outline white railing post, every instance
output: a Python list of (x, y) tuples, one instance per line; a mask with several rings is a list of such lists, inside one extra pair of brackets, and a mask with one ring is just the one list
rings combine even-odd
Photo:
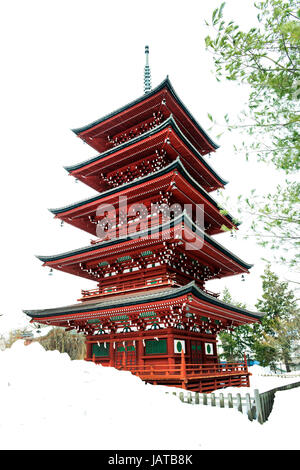
[(254, 396), (256, 411), (256, 419), (261, 425), (264, 422), (263, 417), (261, 403), (259, 391), (260, 390), (256, 389), (254, 391)]
[(211, 406), (216, 406), (216, 402), (215, 395), (214, 393), (211, 393)]
[(248, 392), (246, 395), (246, 400), (247, 414), (250, 421), (254, 420), (253, 419), (251, 405), (251, 400), (250, 395)]
[(240, 393), (237, 393), (236, 397), (237, 399), (237, 408), (239, 412), (243, 412), (242, 404), (241, 395)]
[(221, 408), (224, 408), (225, 406), (224, 401), (224, 397), (223, 393), (220, 393), (219, 396), (219, 403)]

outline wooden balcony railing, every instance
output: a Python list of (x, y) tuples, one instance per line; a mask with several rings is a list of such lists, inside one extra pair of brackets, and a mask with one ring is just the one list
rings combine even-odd
[(217, 377), (232, 375), (248, 374), (247, 364), (244, 362), (239, 363), (197, 364), (180, 364), (170, 365), (166, 364), (158, 365), (159, 364), (151, 365), (135, 365), (121, 366), (120, 369), (125, 370), (130, 370), (134, 374), (145, 380), (155, 380), (153, 381), (161, 380), (180, 379), (180, 380)]
[[(82, 301), (104, 296), (117, 294), (152, 288), (155, 287), (179, 286), (184, 285), (184, 282), (177, 282), (180, 281), (170, 277), (159, 276), (155, 277), (145, 280), (139, 280), (127, 281), (122, 283), (116, 282), (116, 285), (102, 286), (104, 287), (88, 290), (81, 290), (81, 294), (82, 296), (80, 300)], [(218, 298), (220, 294), (211, 292), (203, 288), (202, 288), (204, 292), (214, 297)], [(111, 284), (113, 284), (112, 279), (111, 277)]]
[[(181, 354), (181, 362), (176, 364), (164, 364), (150, 363), (142, 365), (125, 364), (125, 356), (119, 365), (110, 363), (104, 364), (114, 366), (119, 370), (128, 371), (137, 376), (143, 381), (157, 385), (164, 385), (186, 389), (201, 392), (211, 392), (218, 389), (230, 386), (245, 387), (250, 386), (249, 377), (251, 374), (248, 370), (246, 356), (244, 362), (232, 363), (187, 364), (185, 362), (185, 356), (183, 352)], [(93, 354), (92, 358), (86, 360), (91, 360), (97, 364), (101, 363)]]
[(211, 364), (186, 364), (182, 359), (181, 364), (171, 365), (156, 365), (158, 364), (139, 366), (119, 366), (118, 369), (131, 371), (132, 374), (137, 376), (142, 380), (157, 385), (166, 385), (195, 391), (208, 393), (218, 389), (230, 386), (247, 387), (250, 385), (249, 378), (250, 374), (248, 370), (246, 361), (241, 363)]
[[(93, 298), (122, 293), (139, 290), (147, 289), (155, 287), (173, 286), (177, 285), (176, 281), (170, 278), (162, 277), (155, 277), (150, 279), (138, 281), (129, 281), (122, 283), (116, 283), (116, 285), (112, 285), (95, 289), (81, 291), (82, 298), (78, 300), (87, 300)], [(113, 278), (111, 278), (111, 284), (113, 284)]]

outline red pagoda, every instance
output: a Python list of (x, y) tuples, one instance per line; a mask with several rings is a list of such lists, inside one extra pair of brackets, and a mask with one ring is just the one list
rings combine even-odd
[(168, 78), (151, 90), (147, 46), (146, 48), (145, 87), (143, 96), (114, 112), (73, 132), (100, 153), (96, 157), (66, 168), (69, 174), (96, 190), (97, 196), (51, 211), (60, 220), (86, 231), (94, 237), (89, 246), (52, 256), (38, 256), (45, 266), (96, 281), (95, 289), (82, 291), (80, 300), (75, 304), (42, 310), (26, 310), (32, 321), (84, 333), (86, 338), (86, 360), (130, 371), (149, 383), (170, 385), (196, 391), (210, 391), (228, 386), (249, 386), (249, 374), (246, 361), (233, 364), (219, 362), (216, 345), (218, 331), (258, 321), (262, 315), (225, 303), (205, 288), (206, 281), (249, 272), (250, 266), (217, 242), (213, 236), (223, 232), (225, 227), (230, 230), (237, 230), (237, 223), (231, 215), (221, 209), (210, 193), (227, 184), (206, 161), (205, 156), (218, 148), (186, 108), (175, 92)]

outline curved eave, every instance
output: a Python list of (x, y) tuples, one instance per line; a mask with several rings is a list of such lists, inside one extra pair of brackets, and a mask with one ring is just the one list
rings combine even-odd
[(168, 77), (160, 83), (157, 87), (133, 101), (122, 107), (87, 125), (78, 128), (70, 129), (77, 135), (78, 135), (92, 128), (126, 110), (146, 100), (150, 97), (154, 95), (165, 88), (167, 88), (177, 102), (200, 132), (213, 148), (216, 149), (220, 147), (211, 139), (185, 106), (176, 93)]
[[(215, 200), (204, 189), (188, 172), (183, 165), (178, 157), (177, 159), (165, 167), (158, 171), (137, 179), (133, 181), (117, 187), (118, 188), (113, 188), (101, 193), (101, 194), (85, 200), (66, 206), (59, 208), (53, 209), (49, 209), (50, 212), (55, 215), (58, 215), (96, 201), (99, 201), (104, 198), (138, 185), (159, 177), (171, 171), (176, 169), (180, 171), (183, 177), (193, 185), (193, 187), (197, 189), (216, 209), (220, 210), (221, 208)], [(234, 222), (234, 218), (228, 213), (227, 215), (223, 215), (235, 226), (241, 225), (239, 222)]]
[(121, 298), (107, 301), (94, 302), (89, 304), (81, 304), (71, 305), (59, 308), (55, 308), (40, 310), (23, 310), (24, 313), (32, 318), (53, 317), (61, 316), (63, 314), (68, 315), (95, 312), (110, 309), (116, 309), (122, 307), (129, 307), (145, 303), (149, 303), (161, 301), (166, 301), (181, 297), (190, 294), (201, 300), (233, 312), (244, 315), (248, 317), (260, 320), (264, 313), (260, 312), (253, 312), (224, 302), (204, 292), (192, 280), (192, 282), (182, 287), (170, 289), (168, 292), (161, 292), (140, 296), (136, 295), (135, 299), (125, 300)]
[(185, 212), (183, 213), (173, 220), (172, 220), (170, 224), (166, 224), (160, 225), (154, 228), (150, 228), (142, 232), (138, 232), (125, 237), (121, 237), (116, 239), (89, 246), (52, 256), (36, 256), (39, 260), (45, 263), (49, 263), (57, 261), (77, 255), (95, 251), (101, 249), (114, 245), (138, 238), (143, 238), (157, 232), (160, 232), (170, 227), (174, 227), (180, 223), (184, 222), (195, 233), (203, 237), (205, 241), (221, 252), (244, 269), (249, 270), (253, 265), (245, 262), (232, 253), (211, 237), (195, 224)]
[(212, 167), (203, 157), (199, 152), (181, 131), (172, 115), (170, 115), (165, 121), (158, 126), (151, 130), (126, 142), (121, 144), (98, 155), (88, 160), (69, 166), (64, 166), (64, 169), (69, 173), (90, 164), (102, 159), (118, 151), (128, 147), (153, 135), (170, 126), (176, 132), (178, 136), (187, 146), (195, 155), (206, 168), (222, 185), (226, 185), (228, 182), (219, 176), (217, 173)]

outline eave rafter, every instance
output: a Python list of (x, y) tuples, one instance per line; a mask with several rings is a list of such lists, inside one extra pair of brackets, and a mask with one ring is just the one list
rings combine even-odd
[(122, 239), (108, 242), (104, 242), (72, 252), (63, 254), (53, 258), (49, 257), (39, 257), (47, 266), (90, 279), (97, 280), (93, 275), (93, 272), (82, 272), (80, 266), (83, 263), (98, 263), (111, 257), (123, 253), (131, 256), (143, 250), (152, 250), (152, 247), (163, 247), (162, 243), (165, 241), (183, 244), (187, 253), (191, 250), (191, 256), (199, 260), (201, 264), (214, 267), (214, 276), (218, 276), (222, 277), (228, 275), (246, 273), (251, 266), (236, 257), (213, 239), (207, 235), (196, 226), (186, 214), (175, 219), (169, 224), (156, 227), (153, 231), (149, 231), (132, 234), (129, 239), (126, 237)]

